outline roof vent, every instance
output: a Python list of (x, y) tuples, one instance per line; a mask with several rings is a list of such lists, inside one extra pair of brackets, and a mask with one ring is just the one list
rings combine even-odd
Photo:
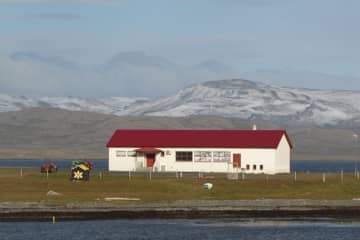
[(252, 130), (255, 130), (253, 131), (257, 130), (257, 128), (256, 124), (253, 124)]

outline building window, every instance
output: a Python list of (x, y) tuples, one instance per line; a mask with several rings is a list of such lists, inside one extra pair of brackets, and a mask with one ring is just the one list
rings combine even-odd
[(119, 157), (125, 157), (126, 155), (126, 151), (116, 151), (116, 156)]
[(215, 151), (217, 152), (213, 152), (213, 161), (216, 162), (230, 162), (231, 160), (231, 153), (229, 152), (225, 152)]
[(195, 152), (194, 153), (194, 162), (211, 162), (212, 158), (212, 152), (208, 151), (197, 151)]
[(259, 166), (260, 170), (263, 170), (263, 165), (262, 164)]
[(253, 170), (256, 170), (256, 165), (253, 165)]
[(250, 170), (250, 165), (248, 163), (246, 166), (246, 170)]
[(136, 156), (136, 152), (134, 151), (128, 151), (127, 154), (127, 156), (134, 157)]
[(160, 152), (161, 157), (164, 157), (164, 152)]
[(191, 152), (176, 152), (176, 161), (192, 161), (193, 157), (193, 153)]

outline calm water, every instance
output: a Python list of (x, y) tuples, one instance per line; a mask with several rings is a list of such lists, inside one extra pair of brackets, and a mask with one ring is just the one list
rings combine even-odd
[[(43, 163), (48, 162), (54, 163), (61, 169), (69, 169), (71, 165), (72, 161), (73, 160), (25, 160), (21, 160), (15, 159), (17, 160), (13, 160), (9, 159), (11, 160), (0, 160), (0, 167), (29, 167), (40, 168), (40, 167)], [(106, 160), (90, 160), (93, 164), (93, 168), (98, 169), (107, 170), (108, 168), (108, 161)]]
[(170, 240), (216, 239), (227, 240), (225, 239), (273, 240), (292, 240), (309, 239), (313, 240), (328, 239), (334, 240), (359, 239), (360, 233), (360, 223), (346, 223), (276, 222), (230, 222), (198, 220), (112, 220), (110, 221), (91, 221), (69, 222), (60, 222), (55, 224), (47, 223), (32, 222), (0, 223), (0, 239), (5, 240), (25, 239), (29, 240), (48, 239), (56, 240), (71, 239), (83, 240), (96, 239), (125, 239), (149, 239)]
[[(353, 172), (357, 169), (360, 169), (360, 161), (343, 161), (345, 160), (337, 161), (317, 161), (291, 160), (291, 170), (299, 172), (338, 172), (342, 171), (347, 172)], [(0, 160), (0, 167), (32, 167), (39, 168), (43, 162), (52, 162), (56, 163), (59, 168), (63, 169), (68, 169), (71, 165), (71, 160), (54, 160), (50, 161), (44, 160)], [(92, 160), (94, 169), (108, 170), (108, 164), (107, 160)]]
[(342, 160), (337, 161), (335, 160), (328, 161), (320, 160), (292, 160), (291, 163), (291, 171), (303, 172), (332, 173), (343, 171), (346, 172), (354, 172), (356, 168), (358, 171), (360, 167), (360, 159), (359, 161), (353, 160), (352, 161)]

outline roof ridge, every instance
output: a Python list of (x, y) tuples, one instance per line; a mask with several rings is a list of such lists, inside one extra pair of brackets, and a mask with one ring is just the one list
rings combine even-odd
[(291, 148), (292, 146), (286, 130), (245, 130), (201, 129), (190, 129), (186, 130), (182, 129), (133, 129), (117, 129), (109, 141), (106, 147), (196, 147), (203, 148), (207, 147), (228, 148), (276, 148), (280, 142), (284, 133)]

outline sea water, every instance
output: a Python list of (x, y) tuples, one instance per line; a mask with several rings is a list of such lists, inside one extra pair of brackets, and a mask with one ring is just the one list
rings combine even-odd
[[(33, 168), (40, 168), (43, 163), (55, 163), (59, 169), (70, 169), (73, 160), (57, 160), (35, 159), (3, 159), (1, 160), (0, 161), (0, 167), (15, 167), (28, 168), (26, 167)], [(92, 165), (94, 169), (103, 170), (107, 170), (108, 168), (108, 161), (106, 160), (88, 160), (91, 161), (93, 165)]]
[(62, 240), (66, 239), (87, 240), (137, 239), (181, 240), (206, 239), (219, 239), (223, 240), (230, 239), (269, 240), (285, 240), (312, 239), (310, 240), (330, 239), (334, 240), (359, 239), (360, 233), (360, 223), (304, 222), (280, 222), (249, 220), (243, 221), (215, 220), (107, 220), (105, 221), (93, 221), (59, 222), (54, 224), (45, 222), (0, 222), (0, 239), (5, 240), (14, 240), (19, 239), (36, 240), (41, 239)]

